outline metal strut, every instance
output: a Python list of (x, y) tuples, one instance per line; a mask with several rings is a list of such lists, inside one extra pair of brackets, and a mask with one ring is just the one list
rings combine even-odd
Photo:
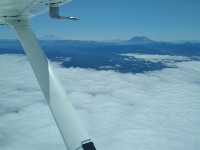
[(52, 19), (65, 20), (76, 21), (80, 19), (73, 17), (68, 17), (60, 16), (59, 13), (59, 8), (58, 3), (51, 3), (53, 4), (49, 4), (49, 15)]
[(56, 122), (65, 144), (68, 150), (75, 150), (79, 149), (86, 150), (96, 150), (88, 134), (82, 125), (72, 105), (68, 100), (67, 96), (63, 88), (57, 78), (51, 66), (51, 65), (42, 49), (38, 43), (36, 38), (29, 24), (30, 18), (20, 18), (7, 18), (7, 22), (14, 28), (18, 35), (21, 43), (27, 56), (32, 68), (35, 75), (43, 93), (48, 102), (51, 111), (53, 115)]

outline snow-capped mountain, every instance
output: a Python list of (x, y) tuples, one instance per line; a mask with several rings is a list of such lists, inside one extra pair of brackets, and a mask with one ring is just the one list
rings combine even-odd
[(39, 39), (42, 40), (64, 40), (60, 37), (55, 35), (47, 35), (41, 38)]
[(138, 37), (134, 37), (124, 42), (125, 44), (129, 44), (133, 45), (131, 44), (136, 45), (143, 45), (148, 44), (155, 43), (157, 42), (147, 37), (143, 36), (136, 36)]

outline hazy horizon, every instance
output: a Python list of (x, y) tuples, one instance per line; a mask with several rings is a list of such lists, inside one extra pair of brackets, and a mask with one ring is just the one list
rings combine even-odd
[[(145, 37), (151, 40), (153, 40), (157, 42), (198, 42), (199, 44), (200, 40), (200, 39), (190, 39), (192, 40), (186, 39), (175, 40), (167, 41), (166, 39), (166, 41), (158, 39), (154, 39), (150, 37), (143, 35), (138, 35), (130, 37), (126, 39), (121, 38), (119, 37), (112, 39), (100, 39), (102, 40), (94, 39), (87, 39), (71, 38), (72, 39), (68, 38), (70, 39), (62, 37), (61, 37), (55, 34), (49, 34), (45, 35), (41, 37), (35, 37), (39, 40), (43, 39), (41, 38), (46, 38), (46, 36), (54, 36), (60, 38), (60, 40), (72, 40), (87, 41), (95, 41), (99, 42), (110, 41), (124, 41), (129, 40), (136, 37)], [(1, 36), (0, 40), (19, 40), (18, 37), (8, 38), (2, 38)]]

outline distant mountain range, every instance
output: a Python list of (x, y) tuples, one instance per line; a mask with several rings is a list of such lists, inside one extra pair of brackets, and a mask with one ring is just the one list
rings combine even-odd
[[(156, 43), (156, 41), (150, 39), (150, 38), (143, 36), (139, 37), (141, 36), (136, 36), (138, 37), (134, 37), (128, 40), (115, 40), (103, 41), (107, 43), (108, 43), (127, 45), (144, 45), (154, 43)], [(64, 39), (58, 36), (54, 35), (47, 35), (43, 37), (38, 40), (46, 40), (44, 41), (52, 40), (50, 41), (55, 40), (64, 40)], [(72, 40), (67, 40), (70, 41), (74, 41)], [(73, 40), (76, 41), (78, 40)], [(85, 40), (84, 42), (86, 42)]]
[[(191, 44), (199, 44), (200, 42), (200, 40), (186, 40), (170, 42), (162, 42), (153, 40), (145, 36), (139, 36), (133, 37), (127, 40), (119, 40), (121, 39), (114, 40), (98, 41), (92, 40), (94, 41), (86, 40), (70, 40), (64, 39), (56, 35), (52, 35), (50, 34), (38, 39), (40, 41), (44, 41), (49, 42), (47, 41), (56, 42), (63, 42), (79, 44), (98, 44), (115, 45), (141, 45), (158, 44)], [(11, 40), (1, 40), (0, 38), (0, 41), (13, 41)]]
[[(145, 36), (139, 36), (133, 37), (127, 40), (121, 40), (119, 39), (115, 40), (99, 41), (94, 41), (72, 40), (67, 40), (55, 35), (47, 35), (41, 38), (39, 38), (39, 40), (44, 41), (60, 41), (58, 40), (65, 41), (69, 41), (73, 42), (74, 41), (78, 42), (82, 42), (86, 43), (85, 42), (89, 43), (92, 42), (105, 43), (113, 45), (113, 44), (122, 45), (144, 45), (151, 44), (162, 43), (157, 41), (156, 41), (149, 38)], [(170, 42), (173, 43), (188, 43), (186, 44), (193, 43), (200, 43), (200, 41), (199, 40), (195, 40), (191, 41), (183, 40), (185, 41), (180, 41)], [(171, 43), (169, 42), (161, 42), (164, 43)]]
[[(109, 53), (135, 53), (152, 54), (173, 55), (194, 56), (200, 56), (200, 43), (185, 42), (179, 43), (181, 42), (163, 42), (155, 41), (151, 39), (144, 36), (142, 37), (134, 37), (128, 40), (123, 40), (125, 41), (120, 40), (106, 41), (94, 41), (72, 40), (66, 40), (54, 35), (48, 35), (44, 37), (39, 39), (39, 41), (41, 45), (45, 51), (48, 51), (49, 56), (52, 55), (54, 56), (59, 54), (61, 55), (66, 53), (67, 50), (67, 56), (71, 54), (72, 53), (79, 53), (83, 54), (82, 51), (84, 51), (84, 55), (88, 55), (89, 56), (95, 52), (100, 53), (102, 57), (107, 57), (109, 50)], [(0, 40), (0, 54), (9, 53), (24, 53), (20, 44), (19, 40)]]

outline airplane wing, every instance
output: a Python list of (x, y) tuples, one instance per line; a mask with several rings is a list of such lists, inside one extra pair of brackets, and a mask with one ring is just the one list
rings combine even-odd
[(14, 16), (34, 16), (39, 15), (48, 11), (49, 4), (57, 4), (62, 5), (71, 1), (73, 0), (1, 0), (0, 3), (1, 8), (0, 11), (0, 17), (4, 17), (5, 16), (9, 17)]
[(23, 48), (27, 56), (31, 66), (43, 93), (48, 102), (51, 111), (53, 115), (63, 139), (68, 150), (96, 150), (94, 145), (88, 134), (77, 115), (74, 108), (68, 99), (64, 89), (58, 80), (55, 74), (51, 65), (42, 49), (39, 44), (30, 26), (30, 21), (32, 17), (48, 11), (50, 15), (53, 19), (78, 20), (73, 17), (63, 17), (59, 15), (59, 6), (66, 3), (70, 2), (72, 0), (0, 0), (0, 24), (8, 24), (14, 28), (17, 33)]

